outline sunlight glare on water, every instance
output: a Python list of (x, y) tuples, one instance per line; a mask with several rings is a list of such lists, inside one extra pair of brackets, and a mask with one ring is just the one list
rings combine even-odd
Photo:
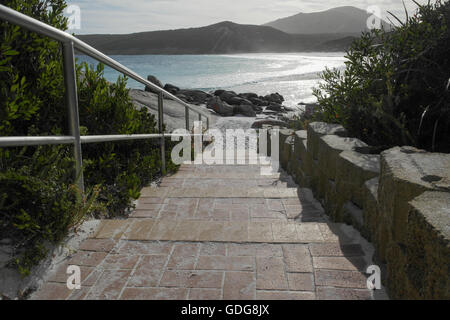
[[(111, 57), (133, 70), (145, 78), (150, 74), (156, 76), (163, 84), (169, 83), (184, 89), (198, 89), (208, 91), (219, 89), (233, 90), (238, 93), (251, 92), (261, 95), (277, 92), (285, 97), (285, 105), (289, 107), (295, 106), (300, 102), (312, 102), (316, 100), (312, 95), (312, 87), (317, 86), (319, 80), (318, 73), (324, 70), (326, 66), (330, 68), (343, 68), (345, 60), (344, 53), (323, 53), (255, 54), (203, 55), (142, 55), (130, 56), (120, 55)], [(105, 78), (111, 82), (115, 82), (119, 73), (109, 68), (105, 68)], [(132, 88), (143, 89), (143, 85), (133, 80), (128, 80), (128, 86)], [(85, 61), (96, 66), (95, 60), (85, 56), (78, 56), (78, 62)]]

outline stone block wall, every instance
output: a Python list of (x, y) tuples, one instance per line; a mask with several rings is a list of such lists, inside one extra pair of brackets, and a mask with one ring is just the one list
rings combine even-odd
[(374, 260), (378, 262), (384, 271), (382, 275), (384, 285), (388, 288), (390, 297), (400, 299), (449, 299), (450, 251), (450, 154), (430, 153), (410, 147), (396, 147), (385, 151), (380, 154), (371, 154), (371, 148), (359, 139), (348, 137), (347, 131), (339, 125), (314, 122), (309, 124), (307, 130), (296, 131), (285, 129), (280, 130), (279, 140), (280, 164), (295, 180), (302, 187), (307, 187), (312, 189), (316, 198), (323, 204), (325, 211), (333, 221), (351, 224), (360, 231), (363, 236), (373, 243), (376, 249)]

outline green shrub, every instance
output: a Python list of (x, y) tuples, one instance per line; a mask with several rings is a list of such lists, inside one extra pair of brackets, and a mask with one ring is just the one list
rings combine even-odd
[(400, 145), (410, 145), (433, 151), (450, 152), (450, 94), (448, 86), (450, 79), (450, 3), (438, 1), (434, 4), (420, 6), (414, 16), (408, 17), (406, 21), (392, 31), (376, 30), (364, 34), (354, 42), (346, 55), (347, 60), (345, 71), (327, 69), (321, 76), (324, 81), (313, 91), (321, 107), (316, 115), (316, 119), (341, 124), (353, 135), (372, 145), (384, 148)]
[[(161, 162), (159, 139), (152, 139), (148, 140), (107, 143), (97, 143), (83, 146), (83, 153), (85, 169), (85, 181), (87, 185), (101, 184), (100, 199), (107, 205), (110, 216), (119, 215), (130, 205), (130, 199), (137, 199), (141, 188), (160, 174)], [(157, 133), (157, 124), (154, 117), (144, 109), (138, 110), (134, 107), (129, 97), (129, 91), (126, 87), (126, 78), (119, 77), (116, 83), (108, 83), (103, 76), (104, 65), (99, 64), (95, 70), (84, 63), (78, 69), (78, 79), (80, 114), (80, 122), (86, 129), (90, 135), (114, 134), (146, 134)], [(171, 162), (169, 151), (166, 155), (167, 170), (172, 171), (177, 167)], [(174, 143), (166, 139), (167, 150), (170, 151)]]
[[(19, 136), (31, 134), (30, 129), (35, 134), (59, 134), (67, 131), (67, 113), (63, 94), (60, 90), (64, 87), (60, 47), (59, 43), (25, 30), (9, 23), (0, 22), (0, 135), (4, 136), (13, 135)], [(62, 15), (65, 5), (63, 0), (40, 1), (36, 0), (10, 0), (1, 2), (2, 4), (65, 31), (67, 22)]]
[(98, 187), (83, 195), (73, 184), (73, 161), (67, 147), (56, 146), (58, 147), (38, 147), (32, 154), (30, 159), (26, 155), (28, 147), (20, 150), (0, 150), (0, 217), (0, 236), (14, 240), (15, 258), (12, 263), (17, 266), (23, 275), (28, 275), (31, 266), (45, 256), (47, 243), (57, 243), (62, 240), (70, 229), (78, 226), (87, 215), (104, 212), (104, 207), (97, 203)]
[[(108, 143), (83, 144), (83, 159), (86, 193), (82, 194), (74, 185), (74, 162), (71, 145), (16, 148), (0, 148), (0, 239), (13, 239), (15, 252), (11, 264), (16, 266), (24, 276), (30, 273), (30, 268), (46, 256), (49, 245), (60, 241), (87, 216), (112, 216), (123, 214), (133, 199), (139, 198), (139, 190), (150, 181), (160, 174), (161, 155), (158, 140)], [(0, 20), (0, 136), (65, 135), (69, 134), (61, 49), (60, 43)], [(87, 66), (77, 65), (80, 123), (84, 134), (135, 134), (156, 132), (155, 118), (144, 110), (139, 111), (134, 108), (126, 88), (126, 78), (120, 77), (116, 83), (108, 83), (103, 77), (103, 65), (95, 70)], [(3, 4), (65, 31), (67, 22), (62, 14), (66, 5), (63, 0), (6, 0)], [(167, 141), (166, 156), (169, 171), (177, 167), (169, 160), (172, 142)]]

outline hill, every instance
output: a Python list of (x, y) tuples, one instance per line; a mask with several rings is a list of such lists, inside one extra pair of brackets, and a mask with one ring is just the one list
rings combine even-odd
[[(268, 26), (244, 25), (226, 21), (204, 27), (161, 31), (145, 32), (123, 35), (79, 35), (78, 38), (107, 54), (128, 54), (132, 55), (143, 54), (218, 54), (241, 53), (274, 52), (286, 52), (315, 51), (318, 47), (322, 51), (344, 51), (348, 45), (348, 40), (339, 41), (347, 34), (300, 34), (292, 35)], [(332, 40), (332, 45), (326, 44)]]
[[(350, 6), (345, 6), (326, 10), (327, 11), (308, 13), (301, 13), (267, 23), (265, 26), (269, 26), (290, 34), (311, 34), (334, 33), (345, 34), (349, 36), (359, 35), (363, 31), (367, 31), (367, 19), (372, 15), (361, 9)], [(385, 27), (389, 27), (388, 23), (381, 21)]]

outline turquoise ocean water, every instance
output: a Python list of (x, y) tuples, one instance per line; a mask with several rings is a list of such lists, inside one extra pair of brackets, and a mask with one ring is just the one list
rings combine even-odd
[[(312, 87), (316, 86), (320, 80), (318, 74), (327, 67), (332, 68), (343, 68), (345, 59), (343, 53), (305, 53), (271, 54), (262, 54), (205, 55), (120, 55), (111, 57), (136, 72), (144, 78), (148, 75), (155, 75), (163, 84), (170, 83), (181, 88), (198, 89), (209, 91), (220, 89), (234, 90), (239, 93), (244, 92), (254, 92), (260, 95), (277, 92), (283, 95), (286, 99), (285, 106), (294, 106), (301, 102), (312, 102), (316, 99), (312, 95)], [(120, 74), (106, 66), (104, 75), (108, 80), (114, 82)], [(129, 88), (143, 89), (143, 85), (129, 78), (128, 83)], [(96, 66), (96, 61), (86, 56), (77, 56), (79, 62), (84, 61)]]

